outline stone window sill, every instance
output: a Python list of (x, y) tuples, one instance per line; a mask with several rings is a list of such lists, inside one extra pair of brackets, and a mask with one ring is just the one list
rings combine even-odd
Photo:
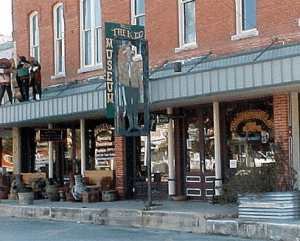
[(258, 31), (255, 27), (255, 29), (251, 29), (246, 31), (243, 31), (235, 35), (231, 36), (231, 40), (233, 41), (247, 38), (253, 37), (258, 35)]
[(64, 73), (60, 73), (58, 74), (57, 74), (53, 76), (51, 76), (52, 81), (53, 80), (63, 78), (67, 77), (66, 76), (66, 74)]
[(78, 70), (78, 72), (79, 74), (88, 72), (93, 71), (94, 71), (98, 70), (103, 69), (103, 64), (101, 64), (94, 66), (90, 66), (84, 67)]
[(194, 49), (198, 47), (197, 45), (198, 44), (194, 42), (194, 43), (185, 44), (185, 45), (178, 47), (180, 48), (175, 48), (175, 53), (177, 53), (189, 50)]

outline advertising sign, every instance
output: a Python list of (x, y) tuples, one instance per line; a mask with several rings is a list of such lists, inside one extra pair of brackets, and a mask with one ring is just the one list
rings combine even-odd
[(62, 140), (62, 130), (60, 129), (40, 129), (38, 133), (37, 131), (37, 140), (40, 141), (58, 141)]

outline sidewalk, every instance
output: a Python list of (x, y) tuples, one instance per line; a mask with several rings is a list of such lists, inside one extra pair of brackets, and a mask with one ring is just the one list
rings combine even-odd
[(58, 221), (97, 223), (103, 225), (144, 228), (149, 228), (169, 230), (184, 232), (204, 233), (224, 235), (229, 235), (239, 237), (258, 238), (270, 240), (276, 240), (293, 241), (300, 240), (300, 220), (292, 221), (259, 221), (257, 220), (249, 221), (237, 218), (237, 206), (233, 204), (221, 205), (217, 204), (213, 205), (202, 201), (186, 201), (182, 202), (160, 201), (153, 201), (153, 205), (148, 212), (144, 210), (145, 204), (143, 201), (134, 201), (132, 200), (124, 201), (88, 203), (76, 202), (52, 202), (47, 199), (42, 200), (35, 200), (34, 205), (24, 206), (20, 206), (17, 200), (1, 200), (0, 207), (0, 216), (11, 216), (19, 218), (31, 218)]

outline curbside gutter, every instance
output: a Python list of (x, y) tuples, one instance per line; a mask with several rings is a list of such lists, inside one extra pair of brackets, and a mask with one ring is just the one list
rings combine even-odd
[(244, 238), (253, 238), (273, 240), (295, 241), (296, 240), (300, 241), (300, 226), (292, 223), (274, 223), (258, 221), (247, 221), (240, 219), (233, 219), (228, 215), (199, 214), (183, 212), (172, 212), (149, 210), (151, 211), (144, 211), (121, 209), (111, 209), (77, 208), (55, 207), (25, 206), (0, 204), (0, 216), (7, 216), (19, 218), (28, 218), (57, 221), (75, 222), (82, 223), (93, 223), (101, 225), (142, 228), (149, 228), (165, 230), (169, 230), (183, 232), (204, 233), (209, 234), (233, 236)]

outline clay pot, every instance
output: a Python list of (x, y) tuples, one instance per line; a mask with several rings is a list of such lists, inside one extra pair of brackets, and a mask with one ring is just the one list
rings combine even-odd
[(47, 185), (46, 187), (46, 191), (47, 197), (48, 197), (50, 201), (59, 201), (60, 197), (59, 192), (58, 185), (54, 185), (56, 184), (52, 185)]
[(18, 194), (19, 200), (19, 204), (22, 205), (32, 205), (33, 203), (34, 197), (34, 193), (32, 192), (23, 192), (25, 193), (19, 192)]
[(71, 192), (75, 200), (75, 201), (79, 201), (82, 200), (82, 192), (87, 190), (86, 186), (83, 184), (82, 180), (82, 176), (80, 175), (76, 175), (74, 176), (75, 180), (75, 185), (76, 186), (72, 187)]

